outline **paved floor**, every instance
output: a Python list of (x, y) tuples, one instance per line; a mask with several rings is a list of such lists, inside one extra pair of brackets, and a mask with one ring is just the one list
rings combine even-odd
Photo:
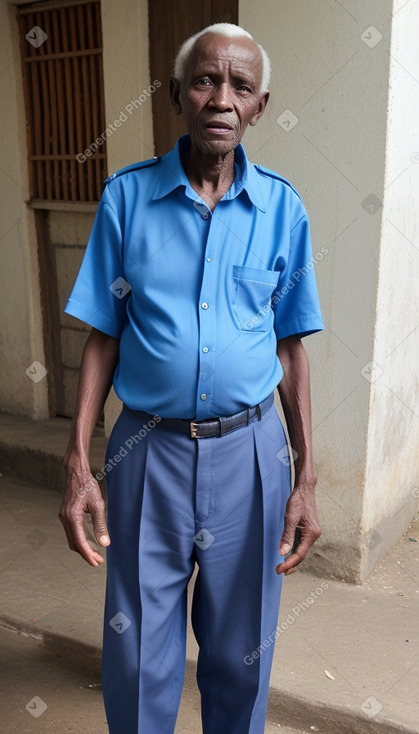
[[(82, 666), (69, 662), (32, 637), (0, 629), (0, 658), (3, 662), (0, 675), (0, 731), (6, 734), (46, 734), (50, 732), (54, 734), (104, 734), (108, 733), (98, 677), (85, 671)], [(175, 734), (197, 734), (201, 733), (199, 710), (199, 698), (197, 690), (185, 687)], [(264, 734), (301, 734), (300, 731), (268, 723)]]
[[(283, 725), (328, 734), (355, 734), (400, 732), (419, 733), (419, 542), (419, 522), (415, 522), (365, 583), (358, 586), (319, 578), (300, 572), (285, 580), (278, 625), (281, 632), (276, 644), (271, 684), (269, 719), (277, 725), (267, 732), (287, 731)], [(55, 649), (66, 650), (67, 666), (71, 665), (67, 654), (76, 649), (76, 664), (82, 656), (84, 670), (99, 670), (105, 568), (92, 569), (67, 548), (63, 530), (57, 518), (60, 501), (59, 493), (4, 476), (0, 481), (0, 620), (30, 633), (38, 631), (59, 641)], [(0, 666), (14, 684), (6, 685), (7, 696), (0, 712), (0, 732), (24, 732), (34, 721), (25, 706), (37, 693), (30, 684), (44, 682), (46, 693), (55, 689), (57, 698), (50, 698), (45, 716), (54, 714), (62, 723), (50, 727), (56, 732), (96, 731), (76, 721), (83, 702), (93, 702), (96, 691), (86, 688), (91, 678), (75, 684), (67, 668), (52, 667), (50, 672), (29, 673), (32, 663), (7, 655), (6, 662)], [(198, 716), (198, 702), (192, 684), (196, 644), (190, 631), (188, 649), (189, 669), (184, 701), (193, 715)], [(74, 715), (66, 716), (65, 690), (74, 690)], [(101, 726), (101, 702), (91, 711), (92, 725)], [(191, 734), (200, 731), (193, 719), (187, 717), (184, 726), (190, 726)], [(6, 711), (10, 722), (3, 728)], [(44, 734), (46, 723), (37, 731)]]

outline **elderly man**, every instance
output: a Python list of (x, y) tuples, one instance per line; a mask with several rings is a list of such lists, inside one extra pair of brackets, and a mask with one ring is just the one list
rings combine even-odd
[[(167, 155), (123, 169), (108, 178), (83, 262), (66, 311), (94, 327), (83, 352), (76, 412), (65, 462), (69, 482), (60, 516), (71, 548), (96, 567), (103, 559), (88, 543), (83, 526), (84, 512), (91, 513), (97, 543), (107, 547), (107, 586), (104, 631), (103, 687), (110, 734), (173, 734), (184, 677), (188, 584), (197, 563), (199, 569), (193, 593), (192, 624), (200, 650), (197, 670), (204, 734), (263, 734), (282, 576), (294, 572), (320, 534), (314, 495), (316, 481), (311, 446), (309, 368), (301, 337), (323, 328), (314, 277), (307, 215), (298, 194), (287, 181), (268, 169), (249, 163), (240, 142), (247, 126), (257, 124), (268, 102), (269, 59), (261, 47), (241, 27), (219, 23), (201, 31), (181, 47), (171, 82), (171, 100), (176, 114), (184, 113), (188, 132)], [(108, 527), (99, 487), (90, 472), (88, 455), (90, 437), (112, 381), (124, 407), (110, 437), (105, 468), (108, 487)], [(278, 385), (295, 460), (295, 485), (290, 495), (290, 462), (284, 430), (273, 403), (273, 391)]]

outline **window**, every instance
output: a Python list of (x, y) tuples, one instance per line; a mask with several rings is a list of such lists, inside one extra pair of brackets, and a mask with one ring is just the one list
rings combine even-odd
[(18, 7), (19, 18), (24, 88), (29, 159), (30, 197), (37, 200), (76, 202), (97, 202), (100, 198), (107, 167), (102, 52), (102, 37), (100, 4), (98, 0), (55, 0)]

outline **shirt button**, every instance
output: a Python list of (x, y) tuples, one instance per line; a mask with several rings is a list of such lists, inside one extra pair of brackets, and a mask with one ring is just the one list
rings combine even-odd
[(205, 220), (207, 220), (209, 216), (209, 214), (208, 213), (204, 213), (203, 215), (202, 213), (202, 218)]
[(203, 392), (200, 396), (201, 400), (205, 401), (207, 399), (207, 395), (204, 393)]
[(204, 301), (201, 305), (201, 306), (204, 310), (208, 309), (208, 304), (205, 302)]
[(207, 257), (206, 260), (207, 262), (211, 262), (212, 260), (212, 258), (211, 257)]
[(209, 349), (208, 347), (203, 347), (203, 350), (201, 350), (205, 353), (208, 353)]

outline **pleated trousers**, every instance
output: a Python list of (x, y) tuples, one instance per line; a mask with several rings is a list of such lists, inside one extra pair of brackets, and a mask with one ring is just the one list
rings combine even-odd
[(187, 612), (187, 587), (196, 563), (199, 568), (193, 593), (192, 624), (199, 647), (197, 678), (201, 696), (203, 734), (263, 734), (282, 580), (274, 569), (282, 559), (278, 554), (286, 504), (290, 491), (290, 469), (283, 457), (286, 438), (274, 404), (261, 419), (221, 437), (196, 439), (166, 428), (144, 426), (144, 421), (124, 408), (116, 423), (108, 444), (107, 461), (121, 455), (108, 470), (108, 519), (111, 544), (107, 550), (107, 579), (103, 649), (103, 692), (110, 734), (173, 734), (184, 680)]

